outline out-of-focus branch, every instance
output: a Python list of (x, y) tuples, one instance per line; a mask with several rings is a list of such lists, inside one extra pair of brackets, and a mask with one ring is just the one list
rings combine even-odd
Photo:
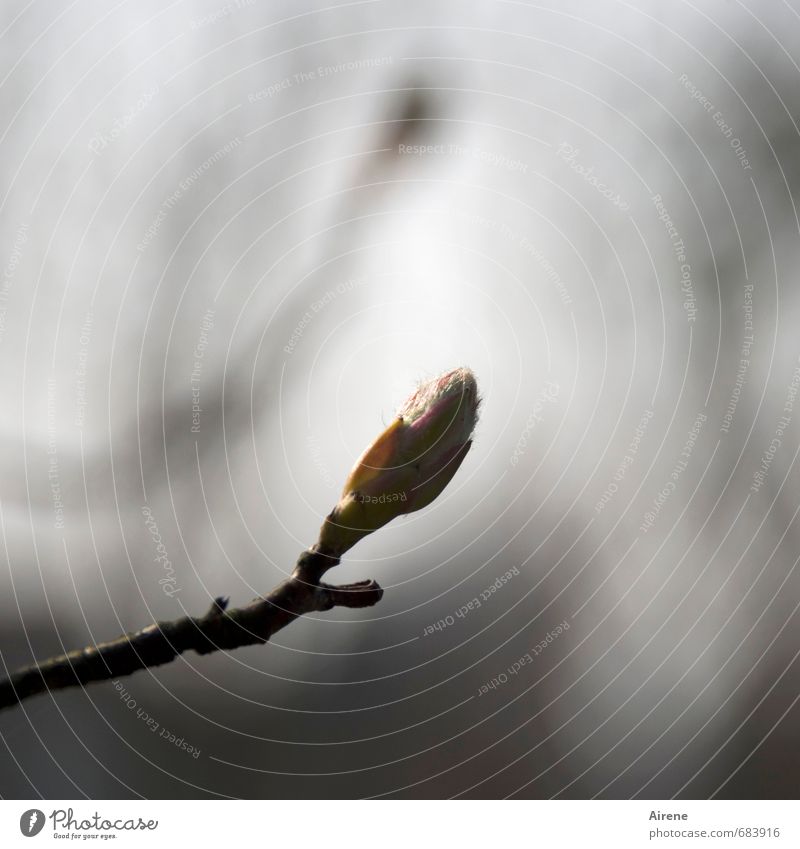
[(128, 675), (138, 670), (168, 663), (189, 649), (203, 654), (267, 642), (273, 634), (303, 614), (326, 611), (338, 606), (354, 608), (376, 605), (382, 599), (383, 589), (371, 580), (348, 585), (334, 586), (322, 583), (321, 578), (328, 569), (338, 564), (339, 558), (325, 553), (316, 546), (301, 555), (291, 576), (266, 596), (240, 608), (227, 610), (228, 599), (218, 597), (205, 615), (152, 624), (141, 630), (101, 644), (70, 652), (18, 670), (7, 679), (0, 681), (0, 709), (16, 705), (24, 699), (40, 693)]

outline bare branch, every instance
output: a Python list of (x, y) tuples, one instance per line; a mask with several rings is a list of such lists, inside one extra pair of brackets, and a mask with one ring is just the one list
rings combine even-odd
[(376, 582), (369, 580), (349, 585), (335, 586), (322, 583), (321, 576), (340, 561), (315, 546), (301, 555), (291, 576), (265, 597), (256, 599), (247, 606), (228, 610), (226, 598), (217, 598), (204, 616), (183, 618), (169, 622), (155, 623), (137, 632), (124, 635), (112, 641), (70, 652), (19, 670), (0, 682), (0, 709), (16, 705), (24, 699), (42, 692), (125, 676), (138, 670), (168, 663), (187, 650), (203, 654), (267, 642), (273, 634), (303, 614), (326, 611), (338, 606), (354, 608), (367, 607), (378, 604), (384, 592)]

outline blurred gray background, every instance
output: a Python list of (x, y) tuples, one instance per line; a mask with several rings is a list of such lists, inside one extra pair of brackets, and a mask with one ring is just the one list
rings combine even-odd
[(474, 447), (450, 487), (434, 505), (371, 536), (348, 554), (332, 580), (378, 579), (388, 592), (376, 608), (305, 617), (265, 646), (197, 657), (111, 683), (40, 696), (0, 715), (0, 795), (7, 797), (709, 797), (794, 797), (798, 794), (799, 401), (800, 8), (797, 3), (445, 2), (98, 2), (26, 4), (13, 0), (0, 12), (0, 261), (0, 532), (0, 653), (6, 669), (165, 619), (203, 612), (217, 594), (241, 604), (276, 585), (316, 534), (355, 458), (419, 381), (462, 364), (475, 370), (484, 401)]

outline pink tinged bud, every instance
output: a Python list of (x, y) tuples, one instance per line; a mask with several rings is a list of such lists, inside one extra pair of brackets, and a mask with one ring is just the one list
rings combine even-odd
[(429, 505), (444, 489), (453, 477), (470, 448), (472, 434), (477, 421), (479, 401), (475, 377), (469, 369), (460, 368), (422, 385), (401, 407), (396, 418), (365, 451), (351, 470), (338, 503), (326, 519), (320, 531), (319, 548), (338, 558), (362, 538), (398, 516), (410, 513)]

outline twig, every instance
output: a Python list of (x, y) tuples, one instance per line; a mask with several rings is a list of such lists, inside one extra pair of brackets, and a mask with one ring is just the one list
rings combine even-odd
[(321, 578), (328, 569), (338, 564), (339, 560), (315, 546), (301, 555), (291, 576), (265, 597), (256, 599), (245, 607), (227, 610), (228, 599), (218, 597), (204, 616), (183, 618), (168, 622), (156, 623), (134, 633), (124, 635), (112, 641), (70, 652), (18, 670), (7, 679), (0, 681), (0, 709), (16, 705), (25, 698), (44, 692), (128, 675), (138, 670), (168, 663), (190, 648), (200, 654), (267, 642), (273, 634), (303, 614), (326, 611), (338, 606), (353, 608), (368, 607), (379, 603), (384, 591), (375, 581), (369, 580), (347, 585), (335, 586), (321, 583)]

